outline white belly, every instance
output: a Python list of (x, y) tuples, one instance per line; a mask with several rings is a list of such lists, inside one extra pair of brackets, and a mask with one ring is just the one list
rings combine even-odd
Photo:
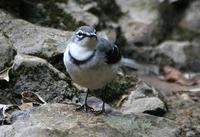
[(73, 81), (83, 87), (85, 87), (91, 89), (98, 89), (103, 87), (113, 79), (116, 73), (117, 72), (113, 69), (115, 68), (110, 68), (110, 67), (106, 65), (95, 69), (82, 69), (76, 66), (75, 66), (72, 68), (71, 66), (67, 67), (69, 73)]

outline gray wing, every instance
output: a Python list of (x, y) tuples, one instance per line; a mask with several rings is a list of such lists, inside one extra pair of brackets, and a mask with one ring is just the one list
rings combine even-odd
[(98, 40), (97, 47), (99, 51), (105, 54), (105, 59), (107, 64), (114, 64), (120, 61), (121, 59), (121, 53), (118, 47), (112, 43), (111, 43), (107, 40), (103, 38), (98, 38)]

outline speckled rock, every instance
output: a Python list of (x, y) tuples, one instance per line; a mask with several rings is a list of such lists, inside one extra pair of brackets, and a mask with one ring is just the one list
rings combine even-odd
[(4, 12), (0, 10), (0, 29), (7, 37), (10, 42), (16, 49), (18, 53), (22, 54), (26, 54), (33, 55), (45, 58), (47, 59), (58, 55), (63, 53), (65, 49), (66, 48), (64, 43), (71, 37), (72, 33), (70, 32), (59, 30), (48, 28), (37, 26), (30, 23), (26, 21), (19, 19), (14, 19), (9, 17), (11, 16), (6, 16)]
[(147, 84), (141, 81), (139, 81), (136, 85), (135, 89), (132, 90), (125, 101), (122, 104), (120, 108), (120, 111), (125, 114), (135, 113), (137, 114), (144, 113), (148, 113), (154, 115), (161, 116), (167, 112), (167, 109), (162, 95), (159, 91)]
[(193, 71), (199, 71), (200, 69), (200, 58), (199, 54), (200, 48), (199, 44), (195, 42), (183, 41), (165, 41), (158, 46), (155, 51), (156, 54), (154, 55), (156, 56), (160, 54), (166, 55), (169, 58), (175, 63), (177, 67), (179, 67), (192, 70)]
[[(154, 26), (150, 25), (156, 21), (154, 20), (158, 18), (158, 9), (157, 11), (158, 6), (158, 2), (157, 2), (154, 0), (147, 1), (145, 0), (125, 0), (127, 1), (121, 0), (116, 0), (117, 4), (121, 7), (123, 13), (125, 13), (119, 20), (119, 25), (121, 26), (122, 30), (123, 33), (129, 44), (132, 44), (134, 41), (137, 45), (138, 44), (137, 41), (142, 37), (144, 33), (148, 33), (148, 31)], [(143, 42), (148, 40), (144, 40), (147, 39), (149, 39), (144, 37)]]
[(157, 49), (159, 53), (160, 53), (164, 54), (173, 59), (174, 62), (180, 64), (184, 65), (186, 62), (186, 58), (187, 58), (184, 52), (184, 49), (188, 47), (188, 48), (192, 46), (190, 42), (186, 41), (181, 42), (175, 41), (166, 41), (162, 43), (158, 46), (158, 48)]
[[(41, 58), (33, 56), (27, 55), (22, 55), (18, 54), (15, 58), (14, 65), (12, 71), (12, 75), (10, 75), (11, 85), (12, 83), (13, 94), (19, 96), (23, 91), (27, 91), (37, 92), (45, 101), (50, 102), (64, 102), (69, 100), (67, 99), (72, 99), (76, 93), (76, 89), (74, 88), (73, 87), (69, 77), (68, 77), (63, 73), (58, 70), (50, 64), (45, 60)], [(20, 102), (19, 101), (17, 97), (15, 98), (16, 102)]]
[(14, 58), (14, 53), (15, 53), (13, 48), (11, 44), (9, 42), (7, 38), (1, 33), (0, 34), (0, 71), (6, 68), (7, 67), (11, 66), (12, 64), (12, 62)]
[[(7, 12), (1, 9), (0, 10), (0, 18), (1, 16), (0, 20), (0, 24), (1, 24), (6, 20), (8, 20), (11, 19), (9, 20), (13, 19), (13, 16), (11, 15)], [(1, 29), (0, 28), (0, 30), (1, 30)]]
[(88, 12), (85, 10), (73, 0), (68, 0), (68, 2), (66, 3), (57, 3), (57, 6), (61, 9), (67, 14), (70, 14), (76, 21), (77, 22), (82, 22), (86, 24), (91, 26), (95, 26), (98, 25), (99, 21), (99, 18), (94, 15), (93, 14)]
[(184, 16), (180, 22), (180, 24), (179, 24), (181, 28), (185, 29), (186, 31), (190, 31), (200, 34), (200, 13), (199, 15), (200, 9), (200, 1), (196, 0), (198, 1), (195, 1), (192, 3), (191, 4), (187, 10), (186, 11)]
[(0, 137), (25, 137), (27, 136), (32, 137), (36, 137), (40, 136), (45, 137), (61, 137), (65, 136), (70, 137), (89, 137), (87, 136), (94, 137), (140, 137), (138, 136), (147, 137), (160, 137), (158, 136), (167, 137), (174, 137), (178, 136), (180, 131), (179, 126), (175, 123), (167, 119), (148, 115), (140, 115), (142, 116), (134, 115), (124, 115), (120, 114), (116, 115), (107, 115), (95, 116), (90, 113), (79, 112), (73, 111), (74, 107), (72, 105), (54, 104), (50, 104), (52, 105), (43, 106), (35, 109), (31, 111), (29, 110), (22, 112), (14, 112), (14, 116), (16, 120), (13, 125), (9, 125), (1, 126), (0, 129), (1, 130)]

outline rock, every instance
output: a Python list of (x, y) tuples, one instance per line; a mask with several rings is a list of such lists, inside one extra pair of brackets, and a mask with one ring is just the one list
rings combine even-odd
[[(3, 11), (0, 11), (0, 30), (8, 37), (8, 39), (15, 48), (19, 54), (27, 54), (45, 58), (48, 59), (54, 57), (63, 53), (65, 49), (66, 48), (64, 43), (71, 37), (72, 33), (70, 32), (64, 31), (48, 28), (37, 26), (23, 20), (17, 19), (10, 19), (9, 17), (5, 18), (4, 13), (1, 13)], [(3, 21), (1, 17), (1, 16), (3, 16)]]
[(121, 106), (120, 111), (125, 114), (136, 113), (136, 114), (141, 113), (147, 113), (158, 116), (161, 116), (166, 113), (167, 109), (165, 103), (161, 100), (163, 100), (163, 97), (159, 91), (150, 86), (145, 83), (140, 81), (136, 86), (134, 90), (130, 92), (129, 97), (128, 95), (127, 100), (124, 101)]
[[(117, 22), (122, 15), (121, 9), (120, 8), (116, 1), (117, 0), (111, 0), (107, 1), (103, 0), (97, 0), (98, 8), (100, 9), (98, 13), (96, 14), (99, 15), (100, 15), (100, 20), (103, 22), (107, 20), (108, 22), (112, 21)], [(113, 11), (115, 12), (110, 12)]]
[[(11, 19), (13, 19), (12, 15), (11, 15), (7, 12), (1, 9), (0, 10), (0, 15), (1, 19), (0, 17), (0, 23), (2, 23), (6, 20)], [(1, 30), (1, 29), (0, 28), (0, 30)]]
[(166, 41), (162, 43), (157, 47), (156, 52), (157, 55), (154, 56), (156, 56), (159, 54), (163, 54), (172, 59), (176, 66), (183, 68), (188, 69), (191, 71), (199, 71), (200, 69), (200, 58), (199, 54), (200, 48), (199, 44), (195, 43), (192, 43), (188, 41)]
[(149, 1), (141, 0), (131, 0), (133, 1), (129, 0), (125, 1), (121, 0), (116, 0), (117, 3), (120, 7), (123, 13), (129, 12), (128, 13), (129, 17), (134, 20), (138, 22), (148, 23), (148, 24), (152, 22), (153, 20), (157, 18), (157, 14), (158, 14), (156, 10), (156, 8), (158, 3), (154, 0)]
[[(45, 60), (38, 57), (27, 55), (22, 55), (18, 54), (15, 58), (12, 74), (10, 77), (13, 91), (13, 96), (16, 95), (20, 96), (19, 95), (24, 91), (28, 91), (37, 92), (45, 101), (50, 102), (65, 102), (69, 100), (67, 99), (72, 99), (77, 94), (76, 89), (72, 84), (69, 77), (66, 76), (66, 75), (55, 68)], [(15, 99), (19, 104), (19, 101), (17, 97)]]
[(122, 0), (116, 0), (118, 4), (121, 8), (125, 15), (121, 17), (119, 21), (119, 25), (120, 25), (129, 45), (132, 45), (140, 47), (143, 46), (155, 46), (161, 42), (162, 41), (166, 39), (166, 37), (170, 35), (172, 31), (176, 28), (184, 12), (187, 8), (191, 1), (183, 0), (176, 0), (178, 1), (170, 0), (152, 0), (148, 1), (142, 0), (128, 0), (125, 2)]
[(71, 15), (76, 21), (77, 22), (82, 22), (86, 24), (91, 26), (95, 26), (99, 23), (99, 19), (94, 15), (88, 12), (81, 7), (73, 0), (68, 0), (68, 2), (66, 3), (57, 3), (57, 6), (61, 9), (66, 13)]
[(172, 58), (175, 63), (184, 65), (186, 61), (186, 56), (184, 52), (184, 48), (189, 47), (191, 47), (191, 43), (187, 41), (180, 42), (174, 41), (166, 41), (162, 43), (158, 46), (158, 48), (157, 49), (159, 53), (165, 54), (166, 55), (171, 58)]
[(134, 114), (128, 115), (108, 115), (94, 116), (93, 114), (73, 111), (75, 109), (72, 105), (56, 104), (48, 105), (33, 109), (32, 111), (16, 112), (14, 116), (16, 120), (12, 125), (8, 125), (0, 126), (1, 134), (0, 132), (0, 137), (19, 137), (17, 136), (24, 137), (28, 136), (31, 137), (36, 137), (40, 136), (45, 137), (57, 137), (66, 136), (73, 137), (71, 136), (82, 137), (86, 137), (90, 136), (95, 137), (114, 137), (112, 136), (119, 137), (136, 137), (141, 136), (156, 137), (160, 136), (167, 137), (175, 137), (179, 135), (180, 131), (179, 126), (175, 123), (167, 119), (148, 115), (132, 115)]
[[(155, 47), (135, 47), (135, 46), (131, 49), (127, 50), (127, 51), (131, 57), (138, 61), (137, 62), (139, 63), (142, 62), (142, 63), (147, 62), (144, 64), (154, 64), (154, 65), (159, 67), (162, 70), (164, 66), (169, 65), (185, 70), (197, 72), (199, 72), (200, 68), (200, 55), (199, 57), (200, 46), (199, 42), (198, 37), (194, 39), (196, 40), (190, 41), (186, 41), (168, 40), (164, 41)], [(145, 68), (149, 68), (149, 66), (148, 66)]]
[(162, 101), (163, 99), (162, 95), (159, 90), (157, 90), (153, 87), (144, 82), (140, 80), (141, 81), (138, 81), (134, 90), (132, 91), (134, 92), (131, 92), (132, 99), (136, 99), (148, 97), (156, 97), (161, 98)]
[[(106, 28), (105, 27), (104, 25), (108, 23), (109, 22), (117, 22), (120, 17), (121, 17), (122, 13), (120, 8), (116, 2), (115, 0), (111, 0), (107, 1), (103, 0), (95, 0), (97, 1), (89, 0), (76, 0), (77, 3), (85, 10), (86, 10), (91, 13), (95, 15), (99, 18), (100, 23), (97, 25), (103, 25), (104, 27), (102, 28)], [(113, 12), (110, 11), (115, 11)]]
[(32, 0), (21, 0), (15, 1), (17, 0), (11, 0), (5, 1), (1, 0), (0, 3), (1, 3), (0, 8), (5, 9), (5, 10), (10, 12), (13, 15), (17, 17), (28, 21), (35, 24), (40, 24), (38, 25), (44, 26), (66, 30), (73, 30), (77, 28), (79, 26), (85, 24), (82, 22), (76, 22), (70, 14), (66, 14), (61, 8), (60, 10), (56, 4), (57, 2), (66, 3), (67, 3), (68, 0), (62, 0), (58, 1), (54, 0), (44, 1), (36, 0), (38, 1)]
[(14, 58), (14, 53), (15, 53), (13, 48), (11, 44), (9, 42), (7, 38), (1, 33), (0, 34), (0, 49), (1, 47), (0, 54), (0, 72), (7, 67), (10, 67), (12, 64), (12, 62)]
[(129, 98), (127, 102), (123, 104), (122, 108), (123, 107), (121, 111), (125, 114), (136, 113), (136, 114), (141, 113), (148, 113), (154, 115), (162, 116), (166, 111), (166, 109), (165, 105), (159, 98), (155, 97), (151, 97), (147, 98), (142, 98), (134, 100), (134, 101)]
[(191, 3), (189, 7), (186, 11), (184, 16), (181, 20), (179, 24), (180, 27), (185, 30), (190, 32), (190, 31), (194, 32), (198, 34), (200, 34), (200, 13), (199, 15), (200, 9), (200, 1), (195, 1)]
[[(127, 1), (120, 0), (116, 0), (117, 3), (120, 7), (123, 13), (125, 13), (119, 20), (119, 24), (121, 27), (125, 37), (127, 40), (129, 44), (131, 44), (138, 41), (139, 37), (142, 37), (143, 34), (148, 32), (149, 31), (149, 27), (153, 25), (151, 25), (158, 17), (158, 10), (157, 12), (158, 3), (154, 0), (149, 1), (141, 0), (125, 0)], [(147, 42), (146, 38), (142, 40)]]

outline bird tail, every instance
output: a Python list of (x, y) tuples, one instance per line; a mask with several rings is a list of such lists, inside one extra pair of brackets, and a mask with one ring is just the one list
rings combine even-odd
[(155, 66), (156, 65), (141, 64), (132, 59), (128, 58), (125, 58), (123, 57), (120, 62), (120, 66), (123, 67), (127, 67), (131, 69), (136, 70), (143, 73), (148, 74), (154, 74), (158, 75), (159, 73), (159, 67)]

